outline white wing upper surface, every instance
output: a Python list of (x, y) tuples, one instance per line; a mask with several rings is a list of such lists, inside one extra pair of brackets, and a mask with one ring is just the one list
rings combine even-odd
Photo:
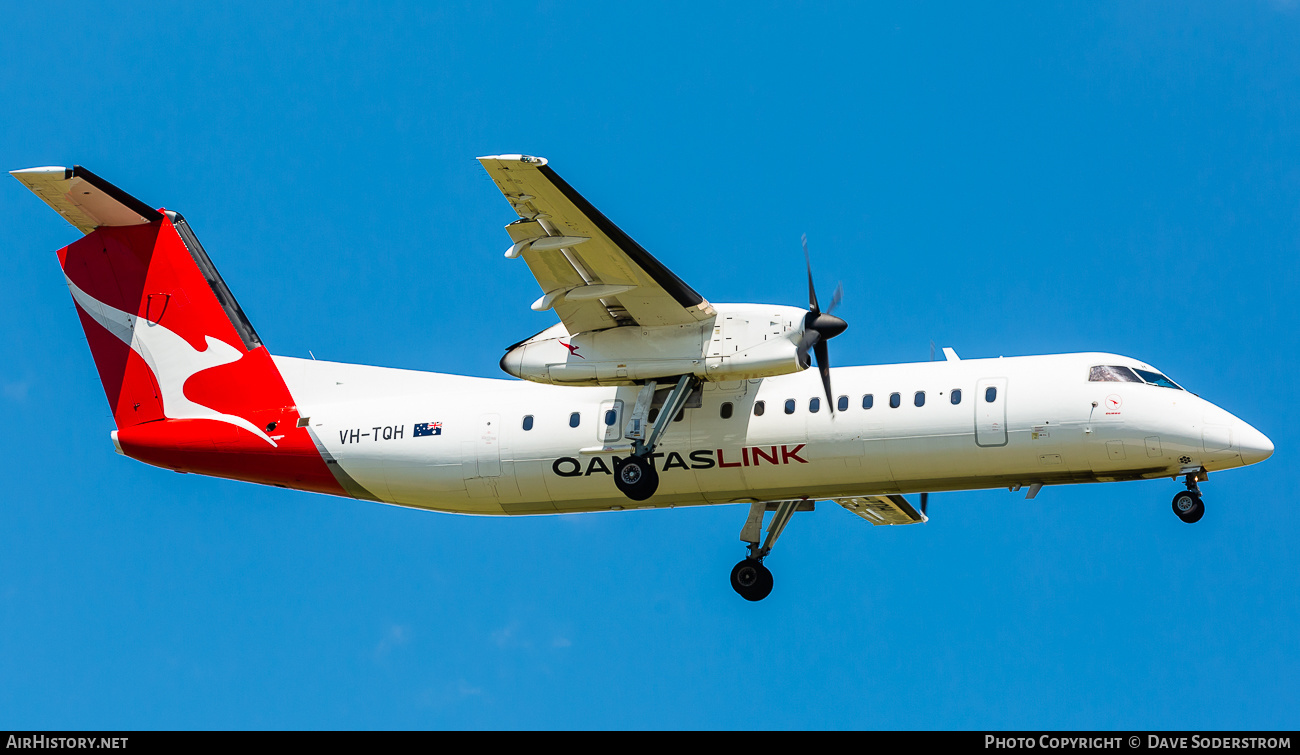
[(520, 218), (506, 227), (514, 243), (506, 256), (522, 256), (541, 287), (543, 295), (532, 307), (538, 311), (553, 307), (570, 334), (628, 325), (651, 326), (693, 324), (714, 316), (714, 309), (707, 301), (618, 228), (554, 172), (542, 158), (519, 155), (502, 155), (478, 158)]

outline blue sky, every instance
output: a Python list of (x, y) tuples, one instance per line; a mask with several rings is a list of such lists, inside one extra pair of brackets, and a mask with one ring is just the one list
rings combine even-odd
[(934, 495), (925, 527), (873, 528), (829, 503), (795, 518), (770, 560), (777, 588), (762, 604), (741, 601), (727, 584), (746, 510), (739, 506), (513, 520), (435, 514), (165, 472), (113, 454), (111, 417), (53, 253), (79, 235), (14, 180), (0, 189), (0, 401), (6, 486), (0, 516), (0, 728), (1295, 728), (1300, 722), (1300, 562), (1293, 479), (1300, 422), (1294, 398), (1300, 206), (1300, 9), (1294, 2), (1037, 4), (563, 4), (225, 4), (221, 7), (47, 3), (9, 8), (0, 59), (0, 147), (5, 169), (80, 163), (148, 202), (183, 211), (273, 353), (495, 377), (501, 348), (553, 322), (528, 308), (538, 291), (523, 267), (501, 258), (511, 211), (473, 157), (514, 151), (538, 155), (710, 301), (805, 302), (800, 233), (809, 235), (820, 288), (844, 281), (847, 331), (831, 345), (836, 365), (926, 360), (931, 339), (969, 358), (1103, 349), (1141, 358), (1270, 435), (1278, 450), (1267, 463), (1211, 477), (1204, 520), (1188, 527), (1171, 514), (1172, 481), (1047, 488), (1034, 502), (1004, 490)]

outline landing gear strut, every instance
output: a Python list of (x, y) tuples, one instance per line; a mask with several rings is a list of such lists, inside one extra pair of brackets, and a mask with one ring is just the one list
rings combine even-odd
[(661, 408), (657, 418), (646, 437), (641, 423), (649, 411), (656, 385), (652, 380), (644, 386), (637, 400), (633, 413), (633, 428), (627, 434), (634, 442), (632, 455), (625, 459), (614, 457), (614, 479), (616, 487), (626, 496), (635, 501), (644, 501), (653, 496), (659, 486), (659, 477), (651, 456), (659, 439), (669, 424), (684, 407), (697, 381), (693, 376), (684, 375), (679, 380)]
[(762, 600), (770, 594), (774, 583), (772, 574), (762, 563), (796, 511), (813, 509), (814, 504), (806, 498), (776, 502), (774, 514), (767, 530), (767, 536), (760, 548), (759, 543), (768, 503), (764, 502), (751, 503), (750, 511), (741, 534), (741, 540), (747, 543), (749, 552), (746, 558), (736, 564), (731, 573), (731, 583), (734, 590), (744, 599), (754, 602)]
[(1198, 470), (1187, 473), (1185, 477), (1186, 490), (1175, 495), (1172, 502), (1172, 508), (1174, 512), (1183, 522), (1194, 523), (1201, 519), (1205, 510), (1198, 484), (1198, 478), (1204, 479), (1204, 471)]

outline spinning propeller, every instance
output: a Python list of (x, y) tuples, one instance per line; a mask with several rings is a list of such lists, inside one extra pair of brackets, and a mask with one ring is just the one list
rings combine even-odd
[(826, 313), (821, 311), (815, 291), (807, 242), (805, 233), (802, 239), (808, 274), (810, 307), (805, 319), (804, 334), (797, 346), (797, 355), (802, 367), (806, 368), (811, 365), (810, 348), (816, 358), (830, 410), (833, 414), (835, 410), (830, 381), (830, 365), (827, 347), (827, 341), (843, 332), (847, 327), (847, 322), (830, 314), (842, 300), (842, 285), (838, 285)]

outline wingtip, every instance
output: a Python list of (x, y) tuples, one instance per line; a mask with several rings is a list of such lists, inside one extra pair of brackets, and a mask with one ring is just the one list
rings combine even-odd
[(483, 156), (475, 158), (481, 162), (492, 160), (504, 162), (517, 162), (530, 164), (539, 166), (546, 165), (548, 162), (546, 158), (528, 155), (518, 154), (505, 154), (503, 155), (497, 155)]
[(34, 175), (55, 174), (62, 173), (65, 179), (70, 177), (71, 169), (61, 166), (43, 166), (9, 171), (10, 174), (16, 177), (23, 175)]

